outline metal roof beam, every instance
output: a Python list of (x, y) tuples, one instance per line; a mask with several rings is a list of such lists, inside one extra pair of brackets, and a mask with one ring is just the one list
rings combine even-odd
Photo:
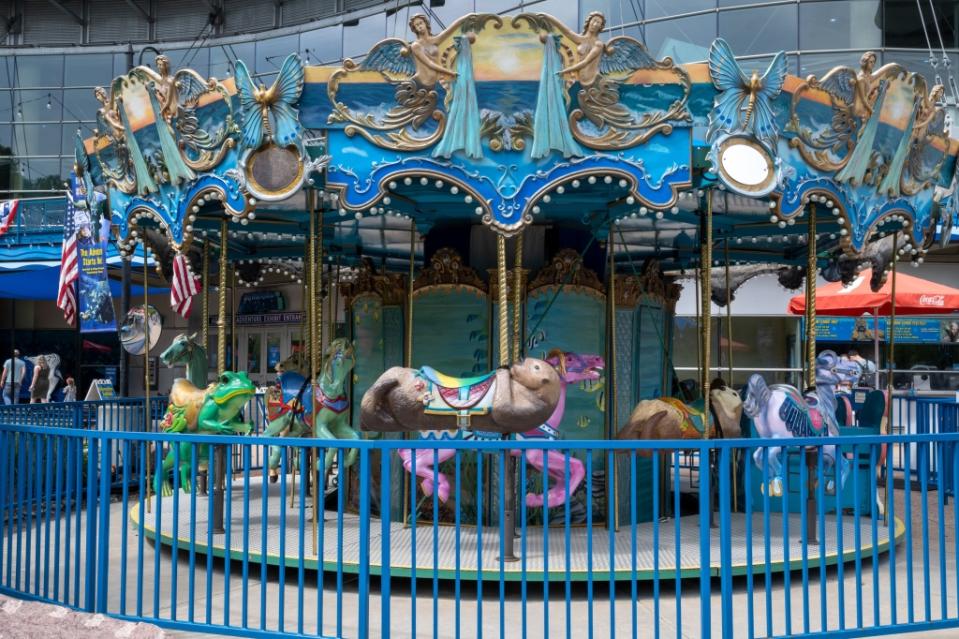
[(48, 0), (49, 3), (72, 19), (80, 25), (82, 26), (86, 26), (86, 22), (72, 10), (67, 7), (59, 0)]
[(134, 9), (144, 17), (149, 23), (153, 23), (155, 19), (148, 11), (144, 9), (134, 0), (123, 0), (127, 5)]

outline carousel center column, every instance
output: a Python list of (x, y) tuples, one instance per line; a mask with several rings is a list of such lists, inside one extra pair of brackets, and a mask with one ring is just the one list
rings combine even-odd
[[(226, 303), (228, 260), (228, 223), (225, 217), (221, 219), (220, 234), (220, 243), (218, 289), (217, 348), (217, 370), (218, 376), (224, 375), (226, 368)], [(225, 533), (224, 522), (224, 501), (226, 449), (223, 445), (213, 446), (214, 452), (214, 486), (212, 495), (214, 500), (213, 509), (213, 519), (211, 523), (214, 533)]]

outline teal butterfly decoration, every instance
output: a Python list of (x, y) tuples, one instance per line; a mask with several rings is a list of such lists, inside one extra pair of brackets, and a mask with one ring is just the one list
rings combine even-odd
[(241, 111), (242, 142), (245, 147), (251, 149), (258, 149), (265, 140), (272, 141), (281, 146), (287, 146), (295, 143), (299, 140), (302, 130), (298, 120), (297, 105), (303, 89), (304, 81), (304, 70), (302, 62), (296, 54), (292, 54), (286, 58), (274, 83), (268, 88), (254, 82), (245, 64), (237, 60), (235, 76)]
[(735, 58), (729, 45), (725, 40), (718, 38), (711, 45), (708, 56), (709, 71), (714, 85), (719, 92), (715, 98), (714, 107), (710, 113), (707, 140), (712, 141), (718, 133), (739, 131), (750, 133), (770, 147), (775, 147), (779, 135), (779, 131), (772, 103), (782, 91), (787, 70), (785, 53), (781, 52), (776, 55), (761, 78), (755, 70), (749, 77), (745, 74)]

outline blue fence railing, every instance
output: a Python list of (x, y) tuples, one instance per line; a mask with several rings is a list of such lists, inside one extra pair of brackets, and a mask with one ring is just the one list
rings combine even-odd
[[(156, 622), (171, 628), (239, 636), (411, 637), (558, 636), (847, 637), (959, 627), (959, 577), (956, 572), (958, 512), (928, 481), (931, 464), (959, 474), (959, 434), (848, 436), (830, 439), (848, 461), (847, 480), (821, 456), (823, 440), (795, 440), (777, 455), (781, 440), (727, 440), (667, 442), (562, 441), (558, 442), (365, 440), (358, 442), (188, 435), (0, 424), (0, 590), (124, 618)], [(882, 456), (883, 447), (896, 446), (917, 463), (917, 486), (880, 482), (880, 470), (897, 477), (892, 455)], [(275, 484), (252, 461), (267, 455), (277, 445), (279, 472)], [(222, 470), (226, 479), (204, 495), (182, 489)], [(330, 498), (321, 489), (332, 463), (344, 477)], [(680, 470), (678, 450), (696, 450), (700, 467)], [(507, 511), (515, 514), (515, 562), (508, 556)], [(776, 458), (782, 463), (781, 497), (773, 495)], [(402, 469), (400, 450), (420, 451), (407, 455), (415, 481)], [(515, 511), (507, 508), (507, 484), (518, 492)], [(536, 503), (550, 488), (563, 504)], [(573, 492), (563, 488), (581, 468), (583, 480)], [(697, 490), (687, 491), (684, 476), (695, 473)], [(167, 459), (169, 472), (153, 478)], [(321, 514), (313, 518), (313, 493)]]

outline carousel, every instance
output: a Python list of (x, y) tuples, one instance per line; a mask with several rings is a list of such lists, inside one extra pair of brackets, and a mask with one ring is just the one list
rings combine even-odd
[[(261, 283), (268, 270), (289, 272), (303, 285), (307, 353), (287, 363), (267, 398), (270, 419), (264, 435), (329, 439), (560, 439), (570, 442), (569, 454), (525, 449), (495, 464), (477, 450), (400, 449), (387, 460), (392, 488), (387, 501), (374, 489), (373, 512), (391, 525), (393, 570), (437, 570), (482, 576), (520, 571), (517, 563), (459, 564), (459, 548), (489, 545), (488, 557), (524, 555), (523, 569), (559, 579), (590, 573), (629, 577), (629, 516), (651, 525), (681, 502), (653, 491), (654, 468), (671, 468), (668, 458), (628, 461), (578, 446), (577, 440), (814, 436), (835, 433), (836, 386), (856, 382), (863, 371), (815, 345), (815, 275), (848, 282), (871, 266), (874, 290), (895, 276), (897, 260), (922, 261), (938, 222), (953, 219), (957, 201), (953, 177), (959, 145), (948, 137), (939, 87), (893, 63), (876, 69), (876, 55), (865, 53), (858, 68), (837, 67), (822, 77), (790, 77), (783, 52), (761, 68), (744, 68), (724, 40), (712, 42), (707, 63), (680, 65), (652, 58), (640, 41), (605, 33), (605, 16), (594, 11), (579, 28), (543, 14), (462, 16), (438, 34), (423, 14), (409, 20), (409, 37), (384, 39), (361, 58), (333, 66), (307, 66), (292, 53), (275, 76), (255, 79), (241, 60), (226, 81), (171, 67), (162, 55), (99, 90), (97, 135), (78, 143), (77, 163), (90, 188), (107, 192), (105, 208), (124, 256), (151, 249), (200, 292), (204, 329), (197, 335), (179, 337), (162, 358), (168, 364), (188, 363), (187, 377), (175, 383), (162, 427), (170, 433), (249, 433), (241, 408), (256, 390), (245, 373), (228, 370), (226, 290), (235, 282)], [(793, 289), (805, 285), (805, 390), (769, 385), (758, 374), (738, 393), (704, 364), (698, 380), (680, 380), (672, 365), (672, 324), (680, 276), (695, 275), (700, 287), (700, 362), (712, 362), (711, 299), (725, 304), (748, 277), (772, 272)], [(262, 539), (214, 536), (195, 550), (225, 556), (262, 552), (272, 564), (298, 565), (293, 537), (302, 532), (300, 505), (317, 513), (336, 502), (347, 513), (339, 528), (313, 516), (310, 568), (357, 565), (355, 450), (312, 455), (297, 471), (274, 445), (249, 489), (253, 518), (289, 517), (289, 526), (251, 526)], [(146, 501), (130, 509), (135, 522), (150, 508), (168, 512), (146, 520), (148, 535), (175, 548), (190, 500), (159, 499), (178, 490), (197, 490), (183, 465), (190, 453), (173, 445), (152, 474)], [(743, 528), (742, 497), (751, 490), (800, 517), (781, 481), (791, 464), (773, 450), (768, 479), (739, 460), (732, 503), (735, 567), (745, 572), (763, 561)], [(219, 445), (210, 501), (193, 524), (219, 532), (230, 515), (228, 452)], [(846, 478), (876, 470), (826, 447), (823, 455), (837, 509), (860, 499)], [(657, 575), (696, 569), (697, 526), (666, 526), (657, 543), (676, 552)], [(565, 515), (575, 524), (570, 537), (530, 535), (514, 546), (514, 529), (546, 528)], [(788, 539), (766, 553), (775, 570), (789, 569)], [(835, 563), (852, 557), (827, 541), (809, 549)], [(902, 527), (882, 524), (871, 537), (882, 551)], [(309, 499), (277, 497), (298, 474)], [(215, 349), (216, 370), (207, 375), (205, 351)], [(573, 554), (555, 569), (543, 557)], [(440, 534), (415, 536), (417, 525), (438, 528)], [(214, 346), (206, 317), (217, 316)], [(611, 532), (589, 539), (596, 524)], [(346, 326), (336, 331), (342, 303)], [(210, 288), (219, 293), (212, 314)], [(639, 545), (653, 542), (641, 529)]]

